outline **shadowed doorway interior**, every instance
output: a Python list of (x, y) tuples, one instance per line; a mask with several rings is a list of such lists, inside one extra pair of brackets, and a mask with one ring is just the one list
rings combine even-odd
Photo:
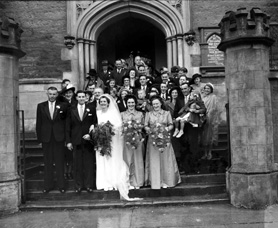
[(128, 59), (132, 50), (135, 56), (137, 52), (140, 52), (140, 55), (147, 58), (151, 60), (155, 68), (158, 68), (162, 66), (167, 66), (166, 42), (164, 33), (156, 27), (150, 23), (144, 20), (132, 17), (128, 17), (112, 24), (102, 31), (99, 36), (97, 40), (97, 52), (98, 66), (101, 66), (101, 61), (105, 59), (109, 60), (112, 64), (117, 58), (124, 59)]

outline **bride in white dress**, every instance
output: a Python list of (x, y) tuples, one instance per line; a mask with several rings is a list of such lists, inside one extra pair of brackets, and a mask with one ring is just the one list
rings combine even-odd
[(114, 190), (119, 190), (121, 197), (127, 200), (139, 200), (137, 199), (132, 199), (128, 197), (129, 187), (129, 173), (128, 168), (126, 164), (123, 159), (123, 137), (121, 132), (122, 130), (122, 121), (121, 116), (116, 103), (114, 99), (109, 94), (105, 94), (100, 97), (99, 102), (101, 110), (97, 110), (98, 124), (105, 123), (109, 121), (113, 126), (115, 133), (112, 137), (112, 141), (111, 145), (112, 149), (111, 152), (111, 156), (101, 156), (100, 152), (96, 151), (96, 185), (98, 190), (104, 189), (106, 191), (116, 189)]

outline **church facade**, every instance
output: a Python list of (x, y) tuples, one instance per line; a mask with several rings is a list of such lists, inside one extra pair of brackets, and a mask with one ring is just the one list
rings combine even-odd
[[(56, 86), (59, 90), (62, 79), (70, 79), (76, 88), (83, 88), (86, 76), (90, 69), (100, 70), (102, 61), (107, 60), (113, 64), (116, 59), (121, 58), (132, 64), (135, 53), (140, 52), (142, 56), (151, 60), (156, 70), (163, 66), (169, 69), (174, 66), (186, 67), (190, 78), (195, 72), (203, 75), (202, 81), (214, 83), (222, 125), (232, 124), (231, 132), (231, 159), (234, 166), (227, 174), (227, 189), (231, 194), (231, 200), (234, 205), (249, 207), (272, 204), (277, 201), (277, 182), (278, 142), (277, 138), (278, 126), (278, 109), (275, 105), (278, 99), (278, 47), (277, 43), (278, 31), (278, 3), (273, 0), (262, 1), (258, 0), (217, 1), (197, 0), (93, 0), (89, 1), (1, 1), (0, 6), (0, 15), (13, 18), (18, 22), (23, 31), (21, 38), (21, 49), (27, 54), (19, 60), (18, 69), (9, 69), (5, 72), (19, 75), (19, 96), (15, 98), (20, 110), (25, 112), (25, 132), (30, 133), (35, 132), (36, 106), (46, 99), (45, 91), (49, 86)], [(235, 108), (231, 120), (227, 119), (225, 104), (230, 103), (230, 107)], [(264, 41), (264, 36), (277, 40), (273, 45)], [(6, 34), (7, 26), (1, 21), (2, 37)], [(250, 29), (251, 33), (239, 29), (244, 24)], [(237, 60), (234, 54), (239, 50), (243, 51)], [(244, 75), (252, 75), (253, 84), (248, 82), (249, 78)], [(249, 97), (239, 96), (246, 93), (246, 89), (250, 92)], [(243, 70), (242, 63), (251, 65)], [(242, 78), (236, 77), (235, 72), (239, 72)], [(250, 123), (248, 117), (254, 117)], [(237, 107), (235, 100), (240, 101)], [(248, 37), (241, 41), (242, 36)], [(5, 170), (4, 165), (0, 170)], [(233, 37), (236, 32), (237, 38)], [(243, 62), (238, 61), (242, 58)]]
[[(86, 74), (93, 68), (100, 70), (101, 61), (107, 59), (113, 64), (116, 58), (127, 59), (138, 51), (151, 60), (156, 70), (165, 65), (168, 69), (176, 65), (187, 68), (189, 78), (195, 73), (201, 73), (204, 77), (203, 81), (215, 84), (221, 112), (221, 119), (224, 124), (226, 120), (225, 108), (226, 98), (226, 92), (224, 76), (224, 54), (216, 47), (221, 42), (219, 24), (224, 12), (244, 7), (250, 9), (257, 6), (269, 14), (274, 23), (277, 18), (277, 4), (273, 1), (224, 1), (220, 3), (216, 1), (150, 0), (123, 0), (107, 1), (94, 0), (86, 1), (5, 1), (0, 4), (0, 14), (15, 18), (23, 30), (21, 41), (21, 47), (27, 54), (20, 62), (19, 70), (20, 86), (20, 107), (25, 111), (26, 131), (34, 131), (35, 112), (36, 104), (45, 98), (45, 89), (51, 84), (55, 85), (60, 89), (60, 82), (66, 78), (70, 79), (77, 88), (82, 88)], [(33, 101), (30, 105), (29, 96), (33, 97)]]

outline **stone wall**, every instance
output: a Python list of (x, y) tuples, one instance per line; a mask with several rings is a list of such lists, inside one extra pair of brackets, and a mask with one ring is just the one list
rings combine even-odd
[(66, 28), (66, 1), (2, 1), (0, 7), (0, 15), (5, 15), (9, 17), (15, 18), (23, 30), (21, 48), (27, 53), (25, 57), (20, 60), (19, 75), (20, 79), (25, 78), (62, 78), (63, 72), (66, 71), (70, 71), (70, 61), (61, 61), (61, 50), (64, 46), (64, 37), (67, 33)]
[[(54, 83), (59, 88), (59, 83), (63, 77), (68, 77), (66, 73), (71, 71), (71, 64), (69, 60), (65, 61), (61, 60), (61, 50), (65, 47), (63, 41), (67, 32), (66, 1), (2, 1), (0, 5), (0, 16), (2, 14), (15, 18), (23, 30), (21, 48), (27, 53), (25, 57), (20, 60), (19, 76), (20, 78), (20, 109), (25, 110), (26, 124), (27, 130), (34, 131), (35, 111), (36, 105), (46, 99), (45, 90), (49, 85)], [(271, 15), (273, 21), (278, 21), (278, 15), (274, 13), (277, 12), (278, 5), (277, 1), (271, 0), (245, 0), (229, 1), (205, 0), (191, 0), (191, 11), (192, 27), (197, 34), (197, 43), (199, 40), (198, 27), (213, 26), (217, 26), (226, 11), (245, 6), (248, 10), (254, 7), (259, 7)], [(212, 82), (215, 86), (215, 93), (218, 97), (221, 122), (225, 124), (226, 118), (225, 106), (226, 102), (226, 89), (223, 75), (221, 76), (217, 75), (203, 79), (204, 82)], [(200, 55), (192, 55), (192, 65), (196, 67), (200, 64)], [(198, 43), (193, 48), (199, 48)]]

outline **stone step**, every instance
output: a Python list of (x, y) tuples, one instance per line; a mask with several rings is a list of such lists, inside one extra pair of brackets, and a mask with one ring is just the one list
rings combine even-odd
[[(225, 184), (190, 184), (182, 183), (177, 186), (173, 188), (155, 190), (148, 187), (145, 187), (138, 190), (130, 190), (129, 195), (131, 198), (136, 197), (144, 198), (161, 197), (184, 196), (194, 196), (203, 195), (222, 194), (226, 192), (226, 188)], [(56, 201), (65, 200), (104, 200), (119, 199), (119, 191), (111, 191), (95, 190), (91, 193), (87, 193), (86, 191), (82, 191), (82, 193), (78, 194), (73, 190), (67, 190), (65, 194), (60, 193), (58, 190), (54, 190), (46, 194), (42, 193), (42, 191), (34, 190), (28, 190), (26, 195), (26, 199), (31, 201), (52, 200)]]
[(87, 199), (81, 200), (62, 200), (56, 201), (50, 200), (32, 201), (28, 201), (20, 206), (20, 211), (41, 210), (63, 210), (86, 209), (90, 209), (113, 208), (132, 207), (145, 206), (154, 206), (187, 205), (215, 204), (224, 204), (229, 203), (228, 195), (225, 193), (220, 194), (192, 196), (181, 196), (162, 197), (144, 198), (138, 201), (124, 201), (119, 199), (109, 200), (91, 200)]
[[(191, 184), (216, 184), (216, 183), (220, 184), (224, 184), (225, 182), (225, 175), (224, 173), (220, 173), (218, 174), (213, 174), (185, 175), (181, 175), (182, 183)], [(26, 187), (28, 190), (42, 190), (43, 188), (43, 172), (41, 172), (41, 173), (26, 180)], [(66, 183), (66, 189), (71, 190), (75, 189), (74, 188), (74, 180), (67, 180)]]

